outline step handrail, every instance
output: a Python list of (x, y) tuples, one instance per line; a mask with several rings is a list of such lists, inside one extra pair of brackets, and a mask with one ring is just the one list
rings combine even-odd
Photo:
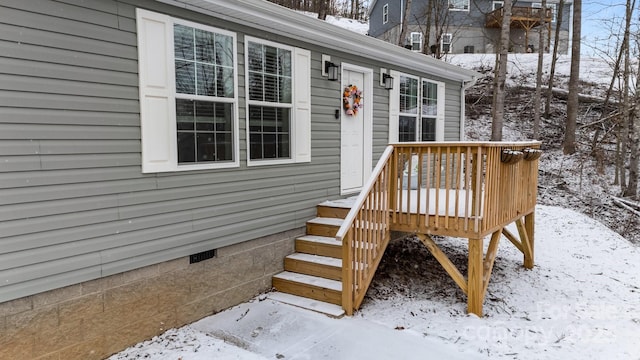
[[(362, 301), (379, 263), (390, 238), (389, 223), (389, 201), (388, 196), (390, 176), (389, 162), (394, 151), (394, 146), (390, 145), (384, 151), (372, 173), (346, 217), (336, 235), (336, 239), (342, 243), (343, 252), (342, 301), (342, 307), (349, 316), (357, 309)], [(354, 249), (356, 245), (360, 248), (357, 254)]]

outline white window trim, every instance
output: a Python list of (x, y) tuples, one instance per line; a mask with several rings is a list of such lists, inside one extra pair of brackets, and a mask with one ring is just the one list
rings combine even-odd
[(416, 136), (420, 136), (421, 132), (422, 112), (421, 108), (422, 104), (422, 81), (426, 81), (437, 84), (438, 88), (438, 97), (436, 123), (436, 137), (435, 141), (445, 141), (445, 107), (446, 101), (445, 92), (446, 88), (444, 82), (433, 80), (429, 78), (422, 78), (412, 75), (391, 70), (390, 74), (393, 78), (394, 86), (389, 92), (389, 143), (399, 143), (399, 116), (402, 115), (399, 108), (400, 82), (400, 77), (403, 76), (411, 78), (418, 79), (418, 113), (416, 117), (417, 123), (416, 132)]
[[(556, 14), (557, 8), (555, 3), (548, 3), (546, 4), (547, 8), (552, 8), (552, 18), (551, 22), (554, 23), (557, 21), (557, 16)], [(542, 3), (532, 3), (531, 6), (532, 8), (536, 8), (541, 9), (542, 7)]]
[(465, 8), (461, 8), (451, 7), (451, 0), (449, 0), (449, 11), (460, 11), (469, 12), (470, 10), (471, 1), (469, 0), (462, 0), (467, 2), (467, 6), (465, 10)]
[[(493, 1), (492, 4), (492, 11), (494, 11), (500, 8), (504, 7), (504, 1)], [(499, 7), (495, 6), (497, 5), (501, 5)]]
[[(310, 51), (254, 37), (245, 36), (244, 42), (245, 46), (245, 101), (246, 127), (247, 166), (255, 166), (278, 165), (305, 162), (310, 162), (310, 72)], [(250, 146), (249, 105), (256, 105), (271, 106), (275, 103), (261, 101), (249, 100), (249, 68), (246, 64), (249, 64), (249, 42), (258, 43), (291, 51), (292, 93), (292, 100), (289, 106), (285, 103), (278, 103), (278, 106), (290, 108), (290, 158), (278, 159), (251, 159)], [(307, 65), (301, 65), (300, 59), (306, 59)]]
[[(142, 173), (149, 173), (188, 171), (239, 167), (239, 130), (237, 65), (237, 38), (236, 33), (172, 17), (138, 8), (136, 10), (139, 65), (139, 80), (142, 156)], [(177, 148), (177, 129), (175, 104), (176, 98), (174, 52), (174, 24), (179, 24), (232, 37), (233, 59), (234, 98), (216, 98), (215, 101), (233, 103), (233, 138), (232, 161), (188, 164), (178, 165)], [(211, 97), (181, 94), (179, 98), (187, 98), (211, 100)]]
[(388, 9), (389, 9), (388, 3), (384, 5), (382, 9), (382, 20), (383, 24), (387, 24), (389, 20), (389, 13)]

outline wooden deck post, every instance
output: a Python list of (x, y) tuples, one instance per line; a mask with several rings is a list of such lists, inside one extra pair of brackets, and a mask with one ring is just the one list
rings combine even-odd
[(353, 299), (353, 268), (352, 270), (353, 262), (353, 254), (351, 250), (351, 244), (353, 240), (353, 230), (349, 230), (343, 240), (342, 247), (343, 252), (342, 255), (342, 307), (347, 315), (352, 316), (354, 308)]
[(525, 228), (530, 247), (530, 256), (525, 256), (524, 261), (524, 267), (531, 270), (534, 266), (534, 256), (535, 252), (534, 239), (535, 217), (535, 211), (525, 216)]
[(482, 317), (483, 313), (484, 286), (483, 281), (483, 238), (477, 239), (469, 238), (468, 276), (468, 291), (467, 295), (468, 299), (468, 312)]

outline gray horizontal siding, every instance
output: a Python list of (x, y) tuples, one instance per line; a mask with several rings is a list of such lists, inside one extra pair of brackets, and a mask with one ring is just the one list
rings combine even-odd
[[(60, 48), (46, 47), (8, 40), (0, 40), (0, 51), (3, 55), (3, 61), (8, 63), (11, 59), (15, 59), (37, 63), (32, 59), (38, 59), (37, 64), (40, 65), (36, 68), (31, 67), (31, 71), (37, 74), (50, 74), (47, 69), (55, 69), (56, 72), (53, 77), (62, 75), (59, 71), (71, 70), (71, 73), (64, 74), (66, 78), (73, 79), (80, 76), (83, 81), (99, 76), (104, 73), (97, 72), (95, 75), (92, 70), (99, 69), (113, 72), (108, 73), (110, 78), (129, 78), (131, 74), (137, 74), (137, 59), (126, 59), (119, 57), (112, 57), (108, 55), (93, 54), (81, 51)], [(63, 66), (56, 67), (48, 64), (58, 64)], [(102, 78), (107, 83), (114, 81)], [(77, 69), (77, 72), (73, 73), (73, 69)], [(20, 66), (15, 69), (20, 71)]]
[(461, 102), (460, 93), (461, 83), (446, 82), (445, 85), (445, 130), (444, 139), (448, 141), (453, 141), (460, 140), (460, 120)]
[[(324, 200), (339, 197), (340, 123), (333, 115), (341, 106), (341, 83), (328, 81), (320, 74), (321, 54), (331, 54), (334, 63), (347, 62), (374, 69), (374, 91), (364, 99), (373, 103), (374, 164), (388, 142), (388, 93), (378, 85), (379, 68), (394, 66), (310, 46), (293, 39), (287, 39), (147, 0), (29, 0), (2, 0), (0, 7), (0, 281), (0, 302), (46, 290), (125, 271), (195, 253), (301, 227), (315, 212), (315, 205)], [(238, 77), (241, 163), (240, 168), (142, 175), (141, 167), (135, 12), (137, 6), (238, 32)], [(243, 49), (245, 34), (312, 50), (312, 163), (254, 167), (246, 167), (246, 150)], [(447, 116), (456, 116), (454, 106)]]

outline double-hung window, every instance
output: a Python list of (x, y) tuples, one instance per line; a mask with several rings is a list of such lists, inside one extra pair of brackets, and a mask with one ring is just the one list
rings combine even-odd
[(255, 38), (245, 37), (246, 62), (248, 165), (309, 161), (307, 155), (299, 153), (300, 148), (309, 148), (309, 98), (310, 88), (309, 67), (310, 53), (306, 50), (296, 48)]
[(413, 141), (417, 141), (418, 98), (419, 87), (418, 89), (419, 78), (406, 75), (402, 75), (400, 78), (399, 97), (399, 108), (398, 131), (399, 138), (398, 141), (402, 142)]
[(233, 107), (235, 98), (234, 81), (234, 49), (232, 36), (219, 33), (211, 29), (203, 29), (177, 23), (173, 25), (174, 45), (175, 86), (177, 133), (177, 148), (178, 164), (195, 164), (233, 161), (233, 134), (234, 114)]
[(412, 51), (420, 52), (422, 51), (423, 35), (421, 32), (411, 32), (410, 35), (411, 43), (411, 47)]
[(441, 53), (445, 54), (448, 53), (452, 52), (452, 46), (451, 48), (452, 40), (452, 34), (450, 33), (443, 33), (441, 36)]
[(390, 119), (389, 142), (437, 141), (444, 141), (444, 108), (445, 84), (441, 82), (425, 79), (410, 75), (392, 72), (392, 76), (396, 79), (396, 86), (390, 92)]
[(158, 172), (235, 167), (239, 165), (238, 152), (238, 129), (236, 55), (236, 34), (228, 31), (177, 19), (161, 14), (138, 9), (137, 14), (141, 117), (142, 163), (143, 172)]
[(389, 7), (388, 3), (384, 5), (382, 9), (382, 20), (383, 24), (387, 24), (389, 19)]
[(438, 83), (422, 79), (421, 103), (420, 136), (421, 141), (436, 141), (436, 123), (438, 116)]

